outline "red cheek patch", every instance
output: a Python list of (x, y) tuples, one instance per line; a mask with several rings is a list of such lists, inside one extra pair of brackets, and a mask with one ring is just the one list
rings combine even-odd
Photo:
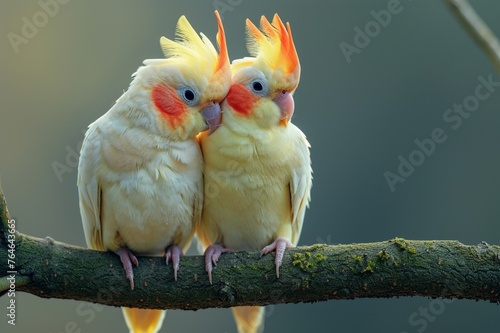
[(159, 84), (154, 86), (152, 90), (151, 97), (154, 104), (158, 111), (160, 111), (167, 119), (172, 127), (176, 127), (180, 123), (182, 122), (182, 119), (186, 112), (186, 105), (179, 98), (176, 91), (168, 86), (163, 84)]
[(245, 86), (240, 84), (236, 84), (231, 86), (227, 96), (227, 101), (230, 106), (237, 112), (248, 116), (250, 112), (253, 108), (255, 103), (258, 101), (259, 97), (251, 93)]

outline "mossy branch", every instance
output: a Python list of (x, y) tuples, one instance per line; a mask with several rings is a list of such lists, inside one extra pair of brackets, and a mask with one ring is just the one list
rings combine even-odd
[[(291, 249), (286, 252), (279, 280), (275, 275), (273, 254), (259, 258), (258, 252), (240, 252), (223, 255), (213, 273), (214, 283), (210, 284), (203, 267), (203, 256), (182, 257), (178, 281), (174, 281), (172, 267), (165, 264), (164, 258), (154, 257), (139, 257), (139, 266), (134, 268), (136, 287), (131, 291), (118, 256), (112, 253), (94, 251), (57, 242), (49, 238), (40, 239), (16, 232), (15, 249), (16, 291), (22, 291), (45, 298), (55, 298), (81, 300), (115, 306), (191, 310), (215, 307), (325, 301), (335, 299), (346, 299), (380, 297), (419, 296), (500, 301), (500, 247), (483, 243), (476, 246), (468, 246), (455, 241), (411, 241), (400, 238), (375, 243), (340, 245), (316, 245)], [(7, 265), (7, 250), (6, 228), (9, 217), (2, 193), (0, 200), (0, 232), (2, 236), (0, 250), (0, 272), (12, 271)], [(4, 294), (12, 287), (8, 274), (2, 278), (0, 287)]]

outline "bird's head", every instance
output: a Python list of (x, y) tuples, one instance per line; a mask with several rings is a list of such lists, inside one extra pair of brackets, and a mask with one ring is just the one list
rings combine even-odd
[(299, 83), (300, 75), (300, 64), (293, 40), (289, 22), (285, 26), (276, 13), (271, 23), (262, 15), (259, 30), (248, 18), (246, 22), (247, 34), (247, 48), (251, 56), (233, 61), (232, 66), (232, 84), (226, 100), (234, 117), (243, 117), (253, 120), (260, 128), (269, 128), (275, 126), (282, 126), (286, 127), (294, 112), (294, 101), (292, 96)]
[(193, 137), (203, 130), (215, 131), (220, 122), (220, 103), (226, 96), (230, 87), (231, 73), (224, 31), (220, 16), (216, 10), (215, 14), (218, 26), (217, 40), (219, 53), (209, 39), (201, 32), (199, 36), (184, 16), (180, 17), (176, 31), (177, 38), (173, 40), (163, 37), (159, 40), (166, 59), (153, 59), (145, 60), (144, 65), (135, 73), (131, 87), (145, 93), (149, 104), (144, 108), (149, 114), (143, 121), (148, 125), (156, 128), (158, 132), (163, 133), (174, 139), (181, 140)]

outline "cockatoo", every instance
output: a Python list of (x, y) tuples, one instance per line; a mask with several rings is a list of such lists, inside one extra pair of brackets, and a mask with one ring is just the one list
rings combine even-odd
[[(279, 278), (279, 271), (285, 250), (297, 244), (301, 232), (305, 210), (309, 203), (312, 178), (309, 144), (301, 130), (290, 122), (294, 109), (293, 94), (299, 83), (300, 66), (289, 23), (285, 26), (276, 13), (271, 24), (265, 17), (261, 18), (261, 31), (247, 18), (248, 51), (254, 56), (232, 61), (232, 84), (228, 94), (222, 105), (222, 119), (220, 127), (211, 135), (202, 132), (199, 137), (205, 161), (205, 200), (201, 223), (197, 230), (198, 237), (205, 250), (205, 262), (210, 281), (212, 281), (212, 267), (223, 252), (243, 250), (261, 250), (261, 255), (275, 251), (276, 274)], [(263, 307), (238, 307), (233, 309), (239, 333), (258, 332), (263, 326)]]
[[(139, 264), (135, 255), (166, 256), (166, 263), (172, 262), (174, 273), (173, 279), (177, 279), (180, 257), (192, 240), (195, 226), (200, 220), (203, 201), (203, 158), (196, 136), (202, 131), (212, 132), (220, 122), (220, 103), (227, 94), (230, 86), (231, 74), (223, 27), (219, 14), (215, 12), (218, 25), (217, 37), (219, 53), (205, 35), (199, 36), (183, 15), (177, 23), (177, 40), (172, 40), (162, 37), (160, 43), (166, 59), (147, 59), (133, 76), (129, 89), (119, 98), (111, 109), (89, 126), (81, 151), (78, 172), (78, 183), (81, 215), (87, 244), (92, 249), (115, 252), (120, 258), (130, 285), (134, 290), (134, 278), (132, 266)], [(124, 315), (131, 332), (158, 332), (163, 320), (164, 311), (124, 308)]]

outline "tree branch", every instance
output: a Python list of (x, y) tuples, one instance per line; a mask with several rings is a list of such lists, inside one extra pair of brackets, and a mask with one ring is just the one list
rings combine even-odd
[(474, 40), (476, 40), (489, 57), (499, 73), (500, 73), (500, 44), (499, 40), (468, 2), (467, 0), (445, 0), (445, 1), (459, 21), (469, 33)]
[[(150, 308), (196, 310), (204, 308), (322, 301), (336, 299), (412, 296), (420, 296), (500, 301), (500, 247), (483, 243), (476, 246), (467, 246), (455, 241), (410, 241), (399, 238), (383, 242), (329, 246), (317, 245), (292, 249), (286, 252), (279, 280), (275, 275), (273, 254), (259, 258), (258, 252), (240, 252), (223, 255), (213, 273), (214, 282), (211, 286), (203, 267), (203, 256), (182, 257), (178, 280), (174, 282), (172, 266), (165, 265), (164, 257), (139, 257), (139, 266), (134, 268), (136, 287), (131, 291), (118, 256), (112, 253), (94, 251), (57, 242), (50, 238), (40, 239), (16, 232), (15, 249), (15, 289), (45, 298), (56, 298), (80, 300), (115, 306)], [(7, 264), (7, 222), (9, 217), (3, 194), (0, 199), (0, 276), (10, 270)], [(12, 274), (7, 274), (0, 285), (4, 294), (13, 288)]]

